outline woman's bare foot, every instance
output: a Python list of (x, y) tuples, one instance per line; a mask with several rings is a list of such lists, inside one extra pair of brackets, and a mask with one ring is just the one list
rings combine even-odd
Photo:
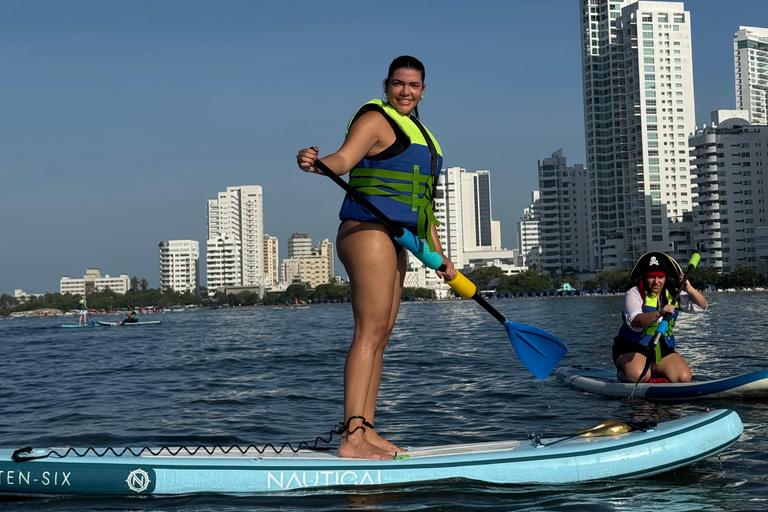
[(367, 440), (363, 431), (361, 430), (342, 438), (338, 450), (339, 457), (346, 458), (385, 459), (392, 459), (392, 454), (376, 446)]
[(365, 437), (368, 442), (381, 449), (387, 452), (392, 454), (407, 451), (402, 449), (395, 445), (391, 442), (381, 437), (374, 429), (368, 428), (365, 432)]

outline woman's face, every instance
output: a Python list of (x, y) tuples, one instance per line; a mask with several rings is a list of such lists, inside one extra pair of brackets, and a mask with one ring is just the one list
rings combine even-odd
[(424, 90), (424, 85), (421, 78), (421, 74), (418, 70), (406, 68), (400, 68), (395, 71), (389, 81), (387, 89), (387, 97), (390, 104), (403, 114), (409, 115), (422, 99)]
[(656, 294), (660, 293), (665, 283), (666, 277), (662, 276), (648, 275), (644, 277), (646, 289)]

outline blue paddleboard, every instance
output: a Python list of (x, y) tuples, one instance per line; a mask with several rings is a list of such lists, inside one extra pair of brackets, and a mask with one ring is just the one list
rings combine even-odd
[(573, 436), (415, 448), (409, 450), (406, 457), (388, 460), (345, 459), (330, 452), (305, 450), (294, 453), (287, 449), (279, 453), (266, 449), (262, 453), (252, 447), (243, 450), (217, 447), (194, 450), (171, 448), (146, 449), (136, 448), (131, 452), (86, 449), (48, 448), (0, 449), (0, 494), (28, 495), (41, 494), (98, 495), (170, 495), (228, 493), (241, 495), (299, 490), (316, 492), (346, 492), (337, 488), (360, 488), (410, 484), (451, 479), (463, 479), (495, 484), (562, 484), (620, 478), (634, 479), (673, 470), (717, 454), (737, 441), (743, 429), (739, 416), (731, 410), (717, 410), (708, 413), (660, 423), (651, 428), (602, 437)]
[(727, 398), (746, 399), (768, 398), (768, 370), (756, 371), (737, 376), (710, 380), (694, 380), (689, 383), (640, 383), (635, 387), (635, 383), (623, 383), (618, 381), (615, 370), (610, 370), (584, 367), (579, 364), (569, 367), (560, 367), (555, 374), (558, 380), (575, 388), (591, 393), (621, 398), (633, 397), (660, 400), (678, 400)]

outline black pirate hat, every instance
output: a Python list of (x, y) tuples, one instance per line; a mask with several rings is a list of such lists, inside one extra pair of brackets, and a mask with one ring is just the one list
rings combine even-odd
[(630, 273), (629, 282), (636, 283), (644, 276), (652, 272), (663, 272), (666, 277), (669, 284), (675, 287), (679, 284), (680, 276), (683, 272), (681, 268), (675, 259), (662, 252), (652, 251), (641, 256)]

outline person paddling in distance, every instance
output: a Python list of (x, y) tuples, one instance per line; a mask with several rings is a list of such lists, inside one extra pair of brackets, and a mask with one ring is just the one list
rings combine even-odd
[(86, 296), (84, 293), (79, 301), (78, 305), (79, 325), (87, 325), (88, 322), (87, 317), (89, 310), (87, 304)]
[[(670, 304), (684, 276), (679, 265), (674, 259), (662, 252), (648, 252), (640, 258), (630, 274), (630, 288), (625, 294), (622, 313), (623, 324), (613, 344), (612, 353), (617, 370), (617, 378), (622, 382), (646, 382), (651, 378), (662, 378), (674, 383), (691, 382), (691, 371), (683, 357), (675, 351), (675, 339), (672, 333), (679, 312), (696, 313), (704, 311), (708, 305), (705, 297), (693, 287), (689, 281), (685, 281), (685, 289), (681, 293), (677, 304)], [(668, 328), (659, 341), (662, 359), (659, 363), (655, 363), (655, 350), (649, 345), (663, 316), (667, 311), (671, 315)], [(646, 366), (647, 357), (654, 361), (645, 375), (641, 375)]]
[(123, 325), (127, 323), (138, 323), (139, 321), (138, 316), (139, 316), (137, 311), (136, 310), (132, 308), (129, 312), (126, 313), (126, 318), (121, 321), (120, 320), (117, 324), (118, 326)]
[[(418, 106), (424, 95), (425, 68), (420, 61), (410, 56), (400, 56), (392, 62), (384, 82), (385, 101), (373, 100), (360, 107), (348, 124), (345, 140), (339, 150), (320, 159), (338, 175), (351, 174), (349, 183), (392, 220), (415, 233), (443, 257), (444, 271), (436, 271), (439, 277), (450, 280), (457, 276), (453, 263), (446, 258), (436, 230), (437, 222), (432, 211), (434, 189), (442, 163), (442, 154), (438, 142), (419, 121)], [(373, 215), (347, 196), (342, 204), (337, 239), (338, 255), (349, 276), (355, 328), (344, 369), (344, 430), (338, 450), (339, 457), (386, 459), (403, 450), (380, 436), (374, 428), (375, 407), (383, 369), (383, 353), (394, 326), (400, 302), (407, 258), (405, 249), (394, 241), (391, 234)], [(297, 162), (302, 171), (322, 174), (314, 165), (319, 156), (319, 148), (314, 146), (298, 151)]]

